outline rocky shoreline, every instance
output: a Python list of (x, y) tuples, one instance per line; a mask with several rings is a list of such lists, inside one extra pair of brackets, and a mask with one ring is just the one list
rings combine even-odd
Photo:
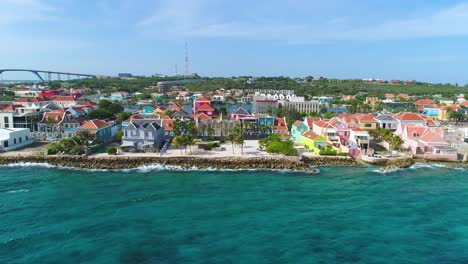
[(312, 167), (298, 158), (281, 157), (229, 158), (212, 158), (190, 157), (125, 157), (121, 156), (93, 157), (84, 158), (79, 156), (49, 156), (45, 157), (37, 156), (0, 156), (0, 165), (16, 164), (21, 163), (46, 163), (53, 166), (89, 169), (106, 169), (110, 170), (131, 169), (158, 164), (164, 166), (172, 166), (185, 169), (189, 169), (193, 168), (200, 169), (231, 169), (236, 170), (247, 169), (270, 170), (288, 170), (301, 171), (309, 173), (318, 173), (318, 170)]

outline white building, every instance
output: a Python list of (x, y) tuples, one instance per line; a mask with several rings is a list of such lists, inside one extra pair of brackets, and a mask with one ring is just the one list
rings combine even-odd
[(26, 128), (11, 128), (5, 129), (1, 128), (0, 131), (0, 151), (8, 151), (12, 150), (28, 145), (32, 144), (32, 138), (30, 130)]
[(317, 101), (297, 101), (299, 102), (293, 101), (282, 101), (281, 104), (285, 109), (293, 109), (299, 112), (300, 113), (304, 113), (309, 114), (313, 112), (319, 112), (320, 108), (320, 103)]

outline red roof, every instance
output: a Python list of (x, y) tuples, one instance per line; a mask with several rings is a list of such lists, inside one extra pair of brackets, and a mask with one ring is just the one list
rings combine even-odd
[(387, 93), (386, 95), (385, 93), (385, 98), (390, 99), (394, 98), (395, 96), (395, 95), (391, 93)]
[(21, 108), (25, 106), (22, 105), (9, 105), (5, 107), (1, 110), (13, 111), (17, 109), (17, 108)]
[(313, 132), (308, 131), (302, 134), (304, 135), (301, 135), (312, 140), (315, 140), (318, 136), (319, 138), (319, 135)]
[(166, 116), (165, 115), (162, 119), (162, 123), (164, 130), (168, 131), (172, 131), (173, 129), (173, 122), (174, 122), (170, 117)]
[(350, 130), (358, 132), (361, 131), (366, 131), (358, 127), (353, 127), (351, 128), (350, 129)]
[(302, 124), (302, 121), (298, 121), (300, 120), (296, 121), (297, 122), (293, 123), (293, 126), (297, 126), (296, 127)]
[(197, 112), (200, 111), (214, 111), (214, 108), (212, 107), (208, 104), (203, 104), (203, 105), (197, 108), (196, 110)]
[(434, 103), (434, 101), (430, 99), (420, 99), (422, 100), (418, 100), (413, 103), (415, 105), (433, 105)]
[(89, 130), (96, 130), (104, 128), (109, 126), (105, 121), (97, 119), (93, 119), (86, 122), (82, 125), (78, 128), (80, 129)]
[(204, 97), (200, 97), (200, 98), (195, 99), (195, 102), (210, 102), (210, 100)]
[(317, 117), (313, 118), (315, 117), (310, 117), (306, 118), (306, 121), (308, 125), (310, 128), (313, 127), (313, 123), (320, 120), (321, 119)]
[(320, 120), (316, 122), (314, 122), (314, 125), (316, 125), (323, 128), (335, 128), (327, 122), (323, 121), (325, 120)]
[(447, 143), (440, 135), (429, 130), (419, 139), (425, 142), (440, 143), (446, 144)]
[(129, 118), (123, 121), (124, 122), (132, 122), (134, 120), (138, 119), (142, 119), (144, 118), (140, 115), (134, 115)]
[(403, 112), (398, 114), (395, 116), (395, 119), (407, 121), (422, 121), (426, 120), (419, 115), (419, 114), (407, 112)]
[(43, 116), (42, 120), (39, 122), (44, 124), (47, 123), (50, 119), (54, 124), (58, 124), (62, 122), (65, 116), (65, 112), (46, 112)]
[(369, 114), (361, 115), (363, 116), (358, 116), (359, 121), (368, 122), (377, 122), (374, 119), (374, 115), (370, 113)]
[(53, 98), (52, 97), (52, 101), (76, 101), (76, 99), (72, 96), (57, 96)]
[(424, 126), (418, 125), (408, 125), (410, 126), (406, 126), (406, 136), (409, 138), (417, 138), (421, 137), (428, 128)]
[(203, 120), (211, 120), (212, 118), (207, 115), (203, 113), (199, 114), (195, 117), (198, 119)]

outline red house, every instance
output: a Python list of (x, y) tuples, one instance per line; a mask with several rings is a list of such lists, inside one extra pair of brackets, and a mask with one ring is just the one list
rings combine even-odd
[(215, 110), (211, 105), (211, 103), (209, 99), (205, 98), (198, 98), (194, 100), (194, 104), (193, 108), (194, 116), (196, 116), (203, 113), (210, 117), (212, 117), (216, 116)]

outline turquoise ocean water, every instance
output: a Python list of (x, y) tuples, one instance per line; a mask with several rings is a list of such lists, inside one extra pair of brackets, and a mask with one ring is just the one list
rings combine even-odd
[(321, 168), (321, 175), (311, 175), (295, 172), (246, 171), (171, 171), (147, 168), (138, 170), (111, 172), (48, 168), (44, 167), (0, 167), (0, 263), (468, 263), (468, 171), (434, 166), (420, 166), (383, 174), (375, 172), (373, 168)]

